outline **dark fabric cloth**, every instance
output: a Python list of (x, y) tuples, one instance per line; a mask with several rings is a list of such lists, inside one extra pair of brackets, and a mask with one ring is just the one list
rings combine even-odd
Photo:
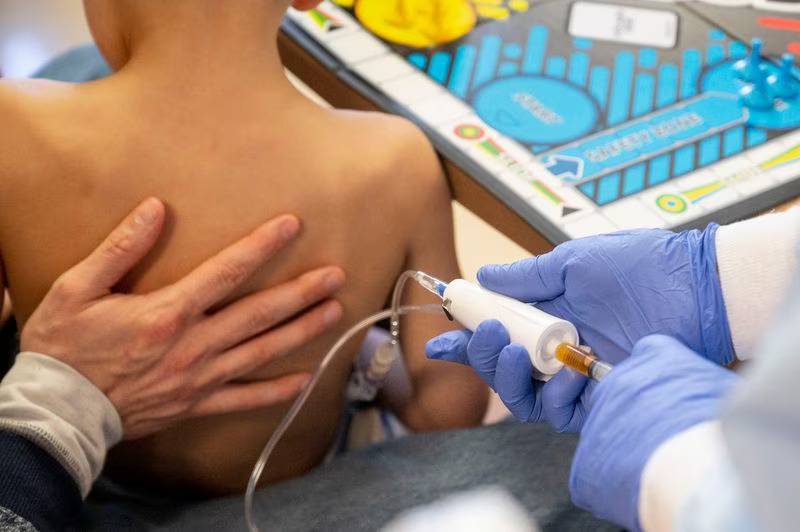
[[(555, 434), (546, 426), (507, 422), (474, 429), (416, 434), (343, 455), (302, 477), (261, 490), (257, 493), (255, 507), (260, 529), (285, 532), (316, 531), (375, 531), (404, 510), (425, 504), (450, 494), (482, 486), (501, 486), (515, 496), (544, 531), (587, 531), (620, 530), (615, 526), (601, 521), (571, 505), (567, 485), (570, 463), (577, 441), (575, 435)], [(79, 530), (209, 531), (246, 529), (241, 496), (191, 503), (178, 503), (168, 497), (152, 497), (99, 486), (90, 496)]]
[(31, 523), (6, 508), (0, 507), (0, 532), (35, 532), (36, 530)]
[[(77, 517), (82, 505), (82, 500), (77, 484), (67, 472), (54, 458), (28, 439), (6, 431), (0, 431), (0, 463), (2, 467), (0, 474), (0, 506), (33, 524), (39, 531), (63, 530), (66, 524)], [(1, 523), (9, 527), (3, 530), (16, 530), (5, 517), (10, 517), (6, 511)], [(17, 530), (28, 530), (23, 525)]]
[[(0, 327), (0, 378), (6, 374), (11, 367), (19, 350), (18, 335), (18, 328), (15, 320), (12, 316), (4, 326)], [(0, 293), (1, 298), (3, 293)]]

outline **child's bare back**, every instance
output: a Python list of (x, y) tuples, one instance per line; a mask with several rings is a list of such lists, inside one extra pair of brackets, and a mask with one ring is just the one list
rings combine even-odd
[[(0, 137), (0, 257), (18, 320), (25, 322), (55, 277), (86, 255), (138, 201), (152, 194), (166, 201), (171, 212), (166, 238), (147, 265), (128, 281), (126, 288), (145, 292), (177, 280), (200, 262), (272, 216), (288, 211), (304, 221), (304, 234), (276, 266), (254, 278), (253, 288), (290, 279), (313, 267), (334, 262), (345, 269), (348, 282), (339, 297), (346, 311), (341, 325), (300, 352), (294, 352), (257, 372), (257, 376), (275, 376), (300, 369), (313, 370), (329, 347), (348, 326), (384, 306), (395, 279), (405, 269), (418, 267), (445, 278), (456, 276), (448, 191), (434, 153), (420, 132), (402, 120), (388, 116), (323, 110), (301, 96), (273, 69), (240, 76), (206, 75), (206, 69), (188, 67), (171, 71), (163, 63), (141, 59), (106, 80), (80, 85), (25, 81), (0, 83), (0, 116), (5, 117)], [(240, 492), (261, 448), (289, 405), (246, 414), (202, 419), (149, 438), (121, 444), (111, 456), (111, 471), (125, 479), (209, 493)], [(421, 430), (478, 423), (485, 407), (486, 392), (468, 369), (424, 360), (422, 343), (446, 325), (426, 316), (407, 327), (403, 345), (416, 394), (398, 413), (410, 427)], [(316, 465), (331, 443), (352, 358), (344, 355), (335, 363), (271, 460), (267, 481), (294, 476)]]

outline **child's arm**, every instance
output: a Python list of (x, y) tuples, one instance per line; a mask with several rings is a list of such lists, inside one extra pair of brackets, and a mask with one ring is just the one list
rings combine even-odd
[[(447, 362), (428, 360), (424, 353), (425, 342), (449, 328), (456, 328), (457, 324), (448, 321), (442, 312), (441, 316), (424, 313), (401, 318), (401, 344), (413, 389), (411, 398), (402, 405), (389, 405), (403, 422), (413, 430), (425, 430), (471, 426), (480, 423), (487, 407), (488, 389), (471, 368)], [(420, 270), (447, 281), (460, 277), (455, 251), (450, 192), (435, 153), (421, 132), (414, 130), (407, 141), (405, 171), (408, 175), (408, 184), (413, 184), (412, 212), (404, 220), (408, 225), (410, 239), (405, 269)], [(410, 281), (406, 286), (403, 299), (405, 306), (438, 302), (436, 298)]]

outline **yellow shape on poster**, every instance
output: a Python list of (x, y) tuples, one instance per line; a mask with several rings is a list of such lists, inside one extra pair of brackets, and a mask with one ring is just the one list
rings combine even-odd
[(725, 184), (721, 182), (713, 182), (709, 184), (697, 187), (683, 192), (683, 194), (690, 202), (694, 203), (703, 198), (721, 189)]
[(499, 20), (503, 20), (510, 17), (510, 12), (507, 8), (503, 7), (499, 7), (484, 5), (476, 5), (476, 9), (479, 15), (484, 18)]
[(800, 159), (800, 144), (787, 151), (761, 164), (760, 169), (767, 170), (793, 162)]
[(686, 211), (688, 207), (687, 203), (681, 196), (673, 194), (665, 194), (660, 196), (655, 200), (659, 208), (664, 211), (671, 214), (679, 214)]
[(391, 42), (415, 48), (431, 47), (447, 43), (462, 37), (471, 31), (477, 23), (477, 17), (469, 0), (359, 0), (356, 4), (355, 11), (358, 18), (365, 27), (380, 37)]
[(524, 12), (528, 10), (530, 6), (528, 0), (512, 0), (509, 2), (509, 6), (512, 10), (520, 12)]
[(347, 8), (351, 8), (355, 5), (355, 0), (332, 0), (332, 4), (333, 3), (339, 6)]

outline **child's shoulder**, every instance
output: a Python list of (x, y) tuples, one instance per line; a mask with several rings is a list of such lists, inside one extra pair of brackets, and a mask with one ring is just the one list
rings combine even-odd
[(340, 118), (348, 123), (354, 152), (378, 172), (391, 171), (396, 175), (401, 174), (422, 178), (429, 177), (438, 178), (440, 174), (440, 166), (434, 150), (426, 136), (416, 125), (404, 118), (383, 113), (338, 111)]
[(4, 113), (15, 111), (26, 111), (33, 105), (50, 101), (54, 98), (66, 95), (73, 84), (39, 79), (0, 79), (0, 108)]
[(5, 179), (8, 179), (8, 167), (15, 159), (14, 154), (19, 152), (20, 144), (26, 141), (29, 136), (27, 132), (31, 130), (31, 122), (35, 113), (36, 94), (41, 90), (48, 90), (47, 88), (41, 89), (38, 81), (32, 80), (2, 79), (0, 83), (0, 116), (2, 120), (0, 124), (0, 158), (4, 161)]
[(433, 147), (423, 132), (411, 122), (401, 117), (378, 113), (342, 112), (342, 119), (353, 123), (348, 128), (352, 136), (348, 139), (343, 135), (339, 141), (347, 143), (349, 152), (346, 156), (348, 165), (360, 169), (361, 178), (357, 189), (368, 194), (374, 206), (381, 205), (382, 213), (395, 219), (407, 219), (412, 222), (415, 217), (424, 215), (424, 209), (433, 204), (441, 206), (449, 201), (450, 195), (440, 162)]
[(378, 112), (344, 111), (337, 111), (338, 116), (352, 125), (354, 131), (373, 142), (383, 145), (387, 150), (400, 151), (410, 148), (425, 148), (428, 144), (427, 139), (420, 129), (407, 119), (394, 115)]
[(7, 141), (3, 144), (8, 145), (9, 139), (14, 139), (17, 143), (25, 140), (25, 133), (35, 130), (40, 126), (57, 120), (58, 115), (55, 111), (63, 106), (73, 92), (71, 84), (43, 80), (21, 79), (2, 79), (0, 83), (0, 114), (2, 121), (0, 128), (0, 139)]
[(0, 116), (2, 116), (2, 126), (0, 126), (0, 137), (13, 132), (12, 126), (14, 121), (19, 120), (26, 110), (29, 104), (31, 90), (35, 89), (36, 83), (32, 83), (31, 80), (0, 79)]
[[(13, 79), (0, 80), (0, 162), (0, 177), (4, 186), (16, 186), (15, 177), (29, 177), (32, 171), (45, 164), (48, 151), (57, 139), (69, 138), (68, 115), (62, 111), (70, 106), (72, 90), (65, 84), (43, 80)], [(80, 127), (74, 122), (70, 127), (75, 128)]]

